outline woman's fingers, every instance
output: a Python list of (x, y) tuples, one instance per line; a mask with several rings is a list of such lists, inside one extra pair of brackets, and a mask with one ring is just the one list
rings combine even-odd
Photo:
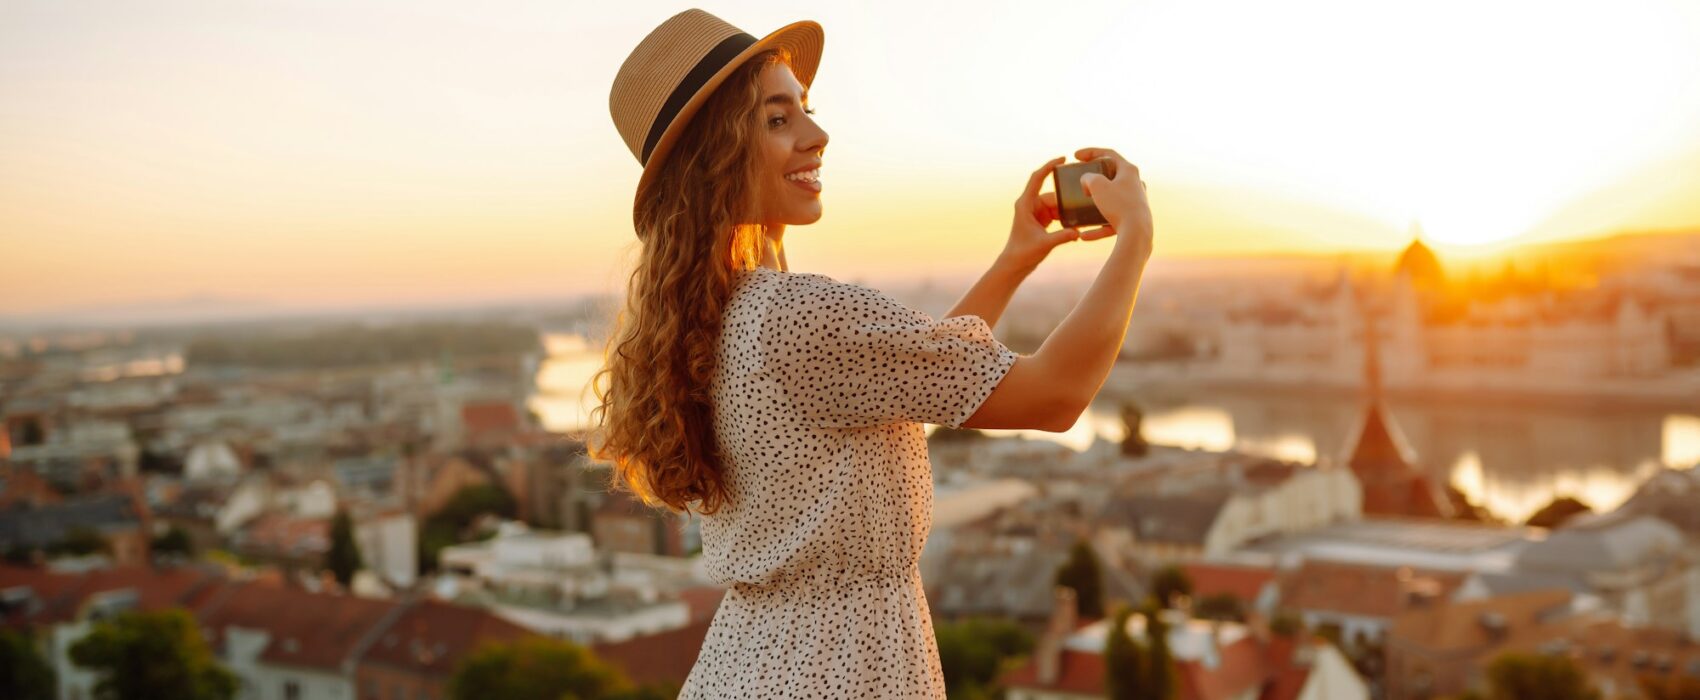
[(1112, 149), (1092, 147), (1077, 149), (1076, 154), (1077, 159), (1084, 162), (1099, 158), (1108, 158), (1112, 160), (1114, 166), (1105, 174), (1107, 179), (1119, 179), (1121, 173), (1127, 170), (1131, 170), (1134, 177), (1138, 177), (1138, 169), (1130, 163), (1118, 153)]
[(1113, 149), (1093, 147), (1087, 147), (1076, 151), (1076, 158), (1081, 161), (1087, 161), (1101, 157), (1109, 157), (1121, 160), (1125, 160)]
[(1026, 202), (1031, 203), (1036, 201), (1039, 196), (1039, 192), (1045, 180), (1056, 165), (1064, 161), (1066, 157), (1057, 157), (1047, 162), (1033, 173), (1018, 203)]
[(1079, 232), (1079, 239), (1084, 241), (1097, 240), (1115, 235), (1116, 233), (1113, 227), (1107, 225)]
[(1059, 213), (1054, 192), (1045, 192), (1037, 196), (1037, 206), (1034, 213), (1041, 224), (1046, 225), (1058, 218)]

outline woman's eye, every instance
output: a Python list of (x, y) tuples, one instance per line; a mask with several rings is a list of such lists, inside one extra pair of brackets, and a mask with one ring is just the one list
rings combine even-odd
[[(782, 116), (773, 116), (768, 121), (769, 126), (777, 126), (776, 122), (782, 122), (785, 118)], [(812, 108), (803, 108), (804, 113), (811, 115), (815, 114), (816, 110)]]

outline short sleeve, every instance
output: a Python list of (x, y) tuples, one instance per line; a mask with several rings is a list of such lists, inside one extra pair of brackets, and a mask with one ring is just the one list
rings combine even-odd
[(1019, 356), (995, 338), (986, 321), (975, 314), (935, 319), (876, 290), (819, 276), (793, 282), (799, 288), (777, 296), (763, 325), (764, 362), (789, 397), (793, 411), (820, 428), (856, 428), (904, 422), (930, 423), (953, 428), (960, 427), (986, 400)]

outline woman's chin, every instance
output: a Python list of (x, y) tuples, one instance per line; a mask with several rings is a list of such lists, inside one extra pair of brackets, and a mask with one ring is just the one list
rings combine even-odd
[(793, 226), (802, 226), (812, 224), (821, 219), (823, 212), (820, 204), (817, 202), (811, 207), (805, 207), (786, 219), (786, 225)]

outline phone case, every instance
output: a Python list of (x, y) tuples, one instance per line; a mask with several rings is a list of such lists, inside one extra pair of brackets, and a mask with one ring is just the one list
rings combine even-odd
[(1103, 225), (1109, 223), (1081, 187), (1079, 180), (1085, 173), (1096, 172), (1113, 177), (1113, 165), (1106, 159), (1101, 159), (1060, 165), (1053, 169), (1053, 188), (1056, 193), (1059, 213), (1058, 218), (1064, 227), (1072, 228), (1095, 225)]

